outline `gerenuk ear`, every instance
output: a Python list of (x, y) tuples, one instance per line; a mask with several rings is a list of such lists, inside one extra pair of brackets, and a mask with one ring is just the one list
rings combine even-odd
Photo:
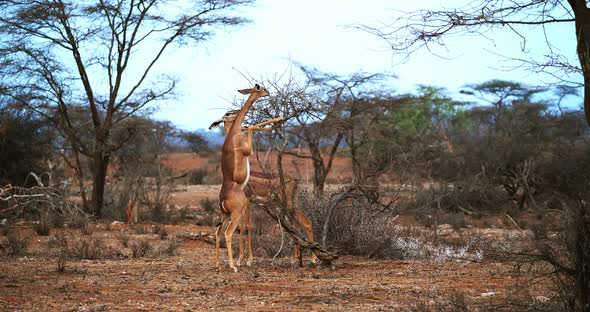
[(223, 121), (222, 119), (219, 120), (214, 122), (210, 125), (208, 129), (211, 130), (218, 127)]
[(241, 89), (237, 91), (240, 93), (243, 94), (248, 94), (252, 93), (252, 89)]

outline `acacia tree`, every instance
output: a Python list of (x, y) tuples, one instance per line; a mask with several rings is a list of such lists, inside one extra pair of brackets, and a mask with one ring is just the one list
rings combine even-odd
[[(121, 147), (132, 135), (114, 137), (110, 134), (115, 126), (134, 114), (145, 110), (153, 103), (171, 96), (175, 86), (175, 78), (167, 76), (154, 77), (155, 66), (165, 52), (175, 46), (191, 43), (199, 43), (211, 37), (216, 27), (240, 25), (246, 21), (233, 11), (238, 8), (255, 0), (207, 0), (191, 1), (190, 5), (183, 1), (149, 0), (111, 0), (77, 1), (48, 0), (38, 1), (21, 1), (1, 0), (0, 5), (0, 77), (0, 92), (45, 116), (57, 125), (61, 133), (69, 142), (73, 150), (92, 158), (93, 182), (91, 204), (88, 208), (96, 217), (101, 215), (107, 169), (112, 153)], [(83, 107), (92, 133), (92, 140), (85, 140), (79, 135), (80, 131), (72, 120), (70, 111), (72, 106)], [(52, 114), (57, 109), (58, 115)]]

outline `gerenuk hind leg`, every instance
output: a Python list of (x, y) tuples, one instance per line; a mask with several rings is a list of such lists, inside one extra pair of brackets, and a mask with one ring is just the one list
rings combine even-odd
[(231, 214), (229, 224), (225, 232), (225, 237), (227, 249), (230, 268), (234, 270), (234, 273), (238, 271), (237, 267), (234, 264), (233, 258), (232, 239), (233, 234), (240, 223), (243, 213), (242, 209), (235, 209)]
[(218, 271), (222, 270), (221, 269), (220, 264), (220, 248), (221, 234), (227, 226), (227, 224), (229, 220), (228, 216), (224, 215), (222, 215), (222, 221), (221, 223), (216, 230), (215, 235), (216, 240), (215, 244), (216, 252), (216, 266)]

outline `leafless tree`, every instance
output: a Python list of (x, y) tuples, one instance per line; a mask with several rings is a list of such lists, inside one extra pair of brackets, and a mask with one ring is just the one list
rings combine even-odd
[(356, 73), (349, 75), (340, 75), (322, 72), (316, 69), (298, 65), (305, 77), (305, 82), (298, 82), (292, 79), (287, 83), (272, 81), (265, 84), (272, 86), (277, 90), (277, 94), (270, 99), (270, 104), (254, 110), (262, 120), (284, 115), (286, 120), (284, 137), (292, 147), (299, 147), (295, 149), (286, 149), (284, 153), (303, 159), (311, 160), (314, 171), (314, 190), (318, 195), (323, 192), (327, 177), (331, 170), (335, 156), (344, 143), (354, 121), (358, 121), (357, 112), (360, 106), (361, 99), (367, 92), (375, 92), (379, 83), (388, 77), (383, 74)]
[[(58, 126), (62, 134), (69, 142), (73, 150), (91, 158), (93, 165), (93, 183), (91, 207), (87, 207), (96, 217), (101, 215), (107, 169), (112, 153), (124, 145), (132, 133), (115, 140), (112, 136), (112, 129), (127, 118), (150, 107), (153, 103), (170, 97), (174, 92), (175, 78), (165, 75), (153, 80), (154, 68), (164, 53), (174, 47), (191, 43), (199, 43), (211, 37), (215, 29), (243, 24), (246, 20), (238, 16), (234, 10), (255, 0), (203, 0), (190, 2), (157, 0), (121, 0), (65, 1), (60, 0), (26, 1), (2, 0), (0, 4), (0, 69), (1, 75), (0, 92), (44, 115)], [(91, 140), (84, 140), (71, 118), (71, 110), (74, 106), (82, 108), (89, 123), (84, 125), (91, 129)], [(58, 112), (57, 117), (50, 113), (54, 110)]]

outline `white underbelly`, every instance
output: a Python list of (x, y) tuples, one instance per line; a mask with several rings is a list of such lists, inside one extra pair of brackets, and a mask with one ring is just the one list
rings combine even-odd
[(246, 178), (242, 184), (241, 186), (243, 191), (244, 187), (245, 188), (248, 182), (250, 175), (250, 170), (249, 157), (246, 157), (246, 167), (247, 173)]

